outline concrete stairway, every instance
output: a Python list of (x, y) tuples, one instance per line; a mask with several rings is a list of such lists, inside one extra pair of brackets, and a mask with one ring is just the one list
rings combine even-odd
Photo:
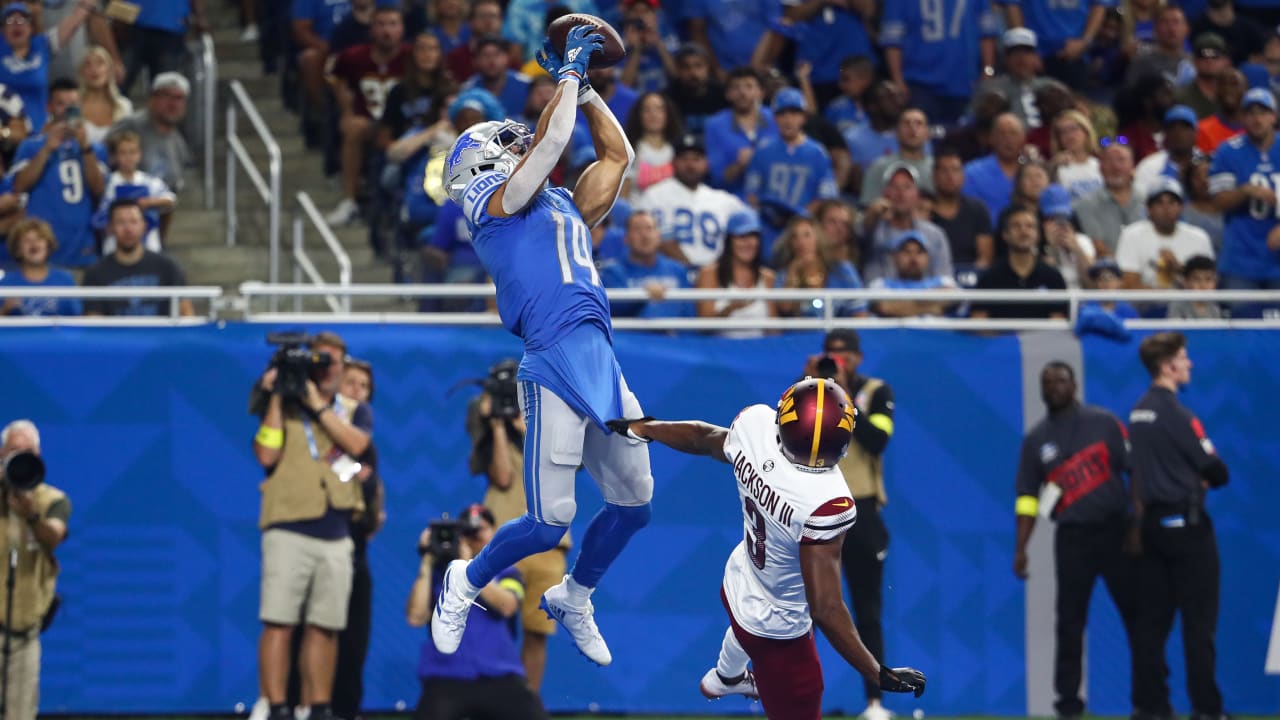
[[(225, 115), (230, 97), (228, 85), (231, 80), (240, 80), (281, 148), (283, 158), (280, 266), (280, 281), (293, 282), (292, 227), (294, 215), (301, 215), (295, 196), (298, 191), (307, 191), (323, 215), (341, 199), (336, 181), (324, 179), (320, 153), (306, 150), (296, 116), (285, 109), (279, 95), (279, 76), (263, 76), (256, 43), (240, 43), (234, 13), (225, 11), (224, 15), (211, 18), (218, 62), (219, 83), (215, 130), (215, 173), (216, 204), (213, 210), (204, 209), (202, 170), (188, 170), (187, 188), (180, 200), (167, 240), (166, 249), (185, 271), (190, 285), (220, 285), (228, 295), (234, 294), (239, 283), (249, 280), (269, 281), (268, 211), (243, 169), (237, 168), (238, 228), (235, 246), (226, 246), (226, 164)], [(392, 281), (390, 265), (375, 256), (369, 245), (367, 228), (361, 223), (332, 229), (352, 261), (353, 283), (383, 283)], [(327, 283), (338, 281), (338, 265), (313, 226), (304, 220), (307, 253)], [(238, 134), (265, 177), (267, 166), (267, 152), (243, 114), (238, 119)], [(413, 303), (398, 298), (378, 299), (353, 299), (353, 310), (406, 311), (414, 308)], [(304, 310), (323, 310), (327, 308), (318, 297), (304, 303)], [(292, 301), (280, 307), (292, 307)]]

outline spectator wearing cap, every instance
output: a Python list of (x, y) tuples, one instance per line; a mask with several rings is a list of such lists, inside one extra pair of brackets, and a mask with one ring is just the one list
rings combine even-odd
[[(909, 231), (899, 236), (895, 241), (892, 255), (895, 271), (892, 276), (880, 277), (871, 282), (868, 288), (890, 290), (940, 290), (953, 289), (957, 286), (952, 276), (927, 273), (930, 263), (928, 251), (922, 236), (917, 231)], [(872, 303), (871, 309), (877, 315), (888, 317), (940, 316), (955, 302), (951, 301), (905, 300), (877, 300)]]
[[(979, 277), (976, 290), (1066, 290), (1066, 284), (1060, 272), (1040, 259), (1037, 250), (1040, 238), (1036, 209), (1012, 205), (1001, 213), (997, 226), (999, 235), (1008, 248), (1007, 255), (998, 259)], [(973, 303), (970, 316), (977, 319), (1036, 319), (1067, 318), (1067, 303), (992, 303)]]
[(909, 108), (900, 113), (896, 127), (897, 149), (895, 153), (881, 157), (871, 164), (864, 175), (860, 195), (860, 205), (866, 206), (882, 195), (885, 170), (897, 163), (904, 163), (914, 168), (920, 189), (926, 193), (934, 192), (933, 175), (933, 163), (929, 145), (929, 119), (921, 109)]
[(1153, 43), (1142, 47), (1127, 69), (1125, 79), (1125, 86), (1132, 87), (1140, 77), (1148, 75), (1163, 75), (1176, 85), (1183, 85), (1195, 78), (1195, 69), (1187, 49), (1187, 39), (1189, 35), (1189, 27), (1183, 9), (1177, 5), (1164, 5), (1156, 8)]
[(1042, 68), (1036, 32), (1024, 27), (1015, 27), (1006, 30), (1001, 39), (1001, 44), (1004, 54), (1004, 73), (987, 79), (982, 85), (983, 90), (992, 89), (1000, 90), (1010, 103), (1009, 110), (1028, 128), (1039, 127), (1042, 121), (1041, 115), (1035, 101), (1035, 92), (1041, 81), (1040, 76)]
[(143, 156), (141, 169), (163, 180), (171, 189), (180, 194), (185, 187), (184, 168), (192, 162), (192, 155), (180, 129), (186, 116), (190, 84), (184, 76), (175, 72), (158, 74), (153, 81), (147, 107), (123, 119), (114, 125), (109, 136), (117, 131), (130, 130), (139, 135)]
[(945, 148), (934, 154), (933, 176), (935, 192), (928, 219), (940, 228), (947, 239), (957, 279), (962, 286), (971, 287), (977, 280), (977, 270), (990, 266), (995, 254), (994, 241), (989, 212), (982, 201), (963, 193), (964, 175), (962, 158), (956, 150)]
[(1123, 273), (1125, 287), (1129, 289), (1169, 289), (1177, 287), (1184, 263), (1193, 256), (1202, 255), (1212, 258), (1214, 253), (1209, 237), (1204, 231), (1180, 220), (1184, 199), (1183, 187), (1176, 179), (1164, 178), (1147, 193), (1147, 218), (1126, 226), (1121, 233), (1115, 256), (1116, 261)]
[[(1218, 276), (1215, 262), (1212, 257), (1200, 255), (1189, 258), (1182, 266), (1182, 288), (1191, 291), (1212, 291), (1218, 287)], [(1179, 300), (1169, 304), (1167, 315), (1168, 319), (1221, 319), (1224, 315), (1222, 306), (1215, 302), (1209, 301), (1205, 302), (1188, 300)]]
[[(861, 289), (865, 285), (856, 270), (849, 262), (836, 259), (821, 227), (814, 219), (795, 215), (787, 225), (778, 239), (774, 260), (779, 269), (776, 282), (777, 288), (792, 289)], [(826, 313), (823, 300), (816, 298), (805, 301), (777, 301), (778, 314), (786, 316), (823, 317)], [(834, 314), (844, 317), (866, 315), (867, 303), (861, 300), (842, 300), (835, 303)]]
[[(724, 250), (714, 263), (705, 265), (698, 273), (696, 287), (704, 289), (757, 290), (774, 287), (776, 281), (774, 272), (766, 266), (761, 250), (759, 220), (754, 210), (746, 209), (732, 214), (727, 224)], [(741, 297), (729, 299), (697, 301), (697, 313), (699, 317), (731, 318), (741, 320), (762, 320), (777, 316), (777, 307), (771, 299)], [(721, 330), (719, 336), (734, 338), (756, 338), (766, 333), (760, 329)]]
[(1223, 287), (1227, 289), (1280, 289), (1280, 254), (1267, 245), (1267, 236), (1277, 224), (1276, 171), (1280, 166), (1280, 149), (1275, 142), (1276, 102), (1270, 93), (1255, 95), (1256, 101), (1247, 102), (1244, 112), (1245, 133), (1223, 143), (1214, 155), (1210, 170), (1209, 189), (1219, 210), (1224, 213), (1224, 237), (1218, 267)]
[(673, 52), (679, 48), (679, 38), (668, 11), (661, 6), (659, 0), (624, 0), (623, 5), (623, 41), (628, 52), (621, 69), (620, 82), (641, 92), (663, 92), (667, 87), (669, 74), (675, 69), (676, 64)]
[(1105, 143), (1101, 152), (1100, 165), (1103, 178), (1103, 187), (1073, 202), (1073, 207), (1082, 231), (1091, 238), (1100, 257), (1114, 255), (1120, 232), (1125, 226), (1144, 218), (1144, 198), (1133, 191), (1134, 160), (1132, 151), (1124, 137), (1119, 137)]
[[(8, 254), (17, 263), (15, 268), (0, 271), (0, 287), (76, 287), (76, 281), (70, 273), (50, 265), (50, 259), (57, 249), (58, 244), (48, 223), (36, 218), (25, 218), (14, 225), (7, 237)], [(0, 315), (37, 316), (61, 315), (66, 316), (77, 316), (83, 313), (81, 300), (74, 298), (31, 298), (9, 297), (0, 304)]]
[(990, 135), (991, 154), (966, 163), (964, 170), (965, 181), (964, 192), (983, 201), (991, 215), (993, 226), (1001, 211), (1010, 203), (1014, 188), (1014, 180), (1026, 143), (1026, 132), (1022, 121), (1014, 113), (1004, 113), (995, 118)]
[(803, 95), (795, 88), (784, 88), (775, 95), (772, 107), (779, 137), (768, 139), (759, 145), (746, 171), (744, 189), (747, 201), (759, 211), (762, 222), (762, 240), (766, 257), (770, 256), (773, 242), (794, 215), (807, 216), (812, 205), (819, 200), (833, 198), (838, 195), (830, 157), (823, 146), (807, 136), (803, 128), (807, 118)]
[(946, 32), (942, 32), (936, 17), (924, 13), (927, 3), (890, 2), (884, 4), (879, 36), (889, 76), (907, 92), (911, 105), (919, 108), (936, 123), (948, 126), (959, 121), (971, 101), (972, 89), (980, 78), (980, 68), (994, 73), (996, 51), (995, 42), (1000, 30), (998, 16), (984, 3), (959, 3), (953, 11), (960, 16), (948, 18)]
[(780, 28), (795, 41), (796, 62), (811, 65), (811, 79), (817, 104), (822, 107), (839, 94), (838, 82), (842, 58), (850, 56), (871, 56), (873, 50), (866, 26), (876, 20), (875, 3), (816, 3), (805, 0), (782, 0), (784, 20), (790, 23), (789, 27), (774, 24), (774, 28)]
[(1198, 132), (1198, 119), (1195, 113), (1189, 106), (1177, 105), (1166, 111), (1163, 120), (1164, 148), (1145, 157), (1137, 165), (1134, 176), (1134, 189), (1142, 198), (1163, 177), (1180, 178), (1196, 154), (1196, 139)]
[(84, 23), (95, 6), (86, 0), (79, 0), (75, 5), (75, 10), (64, 17), (58, 26), (37, 35), (31, 11), (24, 2), (8, 2), (0, 12), (0, 18), (4, 23), (3, 37), (0, 41), (0, 83), (18, 95), (22, 100), (33, 129), (43, 128), (46, 120), (45, 109), (49, 101), (50, 78), (48, 68), (51, 58), (58, 53), (74, 32)]
[(676, 141), (672, 176), (653, 185), (643, 192), (635, 204), (637, 210), (645, 210), (656, 218), (662, 240), (662, 252), (687, 267), (698, 268), (714, 263), (720, 256), (726, 239), (726, 229), (732, 216), (747, 209), (746, 204), (734, 194), (705, 185), (708, 168), (706, 152), (700, 137), (686, 133)]
[(712, 74), (723, 80), (732, 69), (749, 66), (759, 38), (763, 36), (778, 12), (778, 2), (774, 0), (751, 0), (745, 3), (738, 0), (687, 0), (683, 5), (683, 14), (686, 24), (686, 36), (703, 47), (711, 64)]
[(729, 107), (706, 119), (704, 135), (712, 184), (744, 198), (746, 172), (758, 147), (766, 140), (777, 137), (778, 131), (772, 111), (762, 106), (763, 88), (759, 75), (755, 70), (743, 67), (730, 72), (725, 93)]
[[(1222, 38), (1228, 51), (1232, 64), (1239, 66), (1250, 58), (1261, 54), (1267, 35), (1266, 30), (1251, 18), (1237, 13), (1234, 0), (1212, 0), (1204, 13), (1192, 24), (1191, 35), (1194, 40), (1207, 33), (1215, 34)], [(1249, 3), (1261, 6), (1267, 3)]]
[(511, 0), (507, 5), (503, 34), (505, 38), (519, 46), (524, 60), (531, 60), (541, 47), (546, 34), (546, 26), (545, 17), (549, 8), (556, 6), (562, 6), (575, 13), (599, 15), (600, 11), (595, 0)]
[(897, 122), (905, 107), (905, 94), (892, 80), (880, 80), (871, 86), (865, 95), (864, 103), (867, 122), (854, 126), (843, 133), (853, 164), (865, 174), (866, 169), (880, 158), (897, 152)]
[(695, 134), (702, 134), (708, 118), (727, 108), (726, 88), (712, 74), (710, 60), (703, 46), (695, 43), (685, 43), (674, 53), (674, 68), (668, 70), (666, 92), (676, 106), (681, 109), (686, 131)]
[(1058, 268), (1068, 288), (1081, 288), (1089, 270), (1097, 254), (1092, 242), (1087, 235), (1077, 232), (1072, 221), (1072, 207), (1068, 191), (1059, 184), (1051, 184), (1042, 193), (1039, 199), (1039, 205), (1044, 245), (1043, 259), (1048, 264)]
[[(1243, 132), (1243, 104), (1246, 96), (1247, 84), (1246, 77), (1238, 70), (1230, 67), (1219, 76), (1216, 89), (1217, 110), (1211, 115), (1200, 120), (1198, 124), (1196, 149), (1207, 155), (1211, 155), (1222, 142)], [(1247, 91), (1254, 94), (1252, 102), (1259, 102), (1259, 93), (1270, 95), (1271, 91), (1267, 88), (1256, 88)]]
[(1046, 73), (1073, 88), (1083, 88), (1087, 85), (1088, 69), (1084, 61), (1085, 54), (1101, 30), (1107, 10), (1118, 5), (1117, 0), (1083, 0), (1079, 2), (1064, 3), (1053, 0), (997, 0), (1005, 9), (1007, 25), (1012, 28), (1027, 27), (1037, 34), (1040, 55), (1043, 59)]
[(883, 277), (892, 277), (895, 271), (892, 256), (898, 238), (904, 233), (915, 232), (923, 240), (929, 257), (930, 265), (927, 275), (953, 276), (952, 257), (947, 237), (938, 226), (922, 217), (921, 199), (915, 168), (905, 163), (897, 163), (886, 168), (884, 176), (884, 190), (881, 198), (869, 205), (863, 217), (863, 232), (870, 240), (864, 257), (863, 270), (868, 283)]
[(1184, 85), (1177, 91), (1176, 102), (1191, 107), (1200, 119), (1210, 116), (1216, 111), (1217, 85), (1218, 78), (1232, 66), (1226, 52), (1225, 40), (1216, 33), (1208, 32), (1195, 37), (1193, 44), (1193, 62), (1195, 69), (1195, 79)]
[(600, 272), (601, 283), (607, 288), (642, 288), (648, 295), (648, 299), (640, 301), (610, 301), (613, 317), (663, 318), (692, 316), (694, 309), (689, 302), (663, 302), (668, 290), (690, 287), (687, 269), (680, 263), (659, 253), (661, 238), (656, 218), (645, 210), (632, 211), (627, 220), (625, 241), (627, 252), (625, 257), (603, 263)]

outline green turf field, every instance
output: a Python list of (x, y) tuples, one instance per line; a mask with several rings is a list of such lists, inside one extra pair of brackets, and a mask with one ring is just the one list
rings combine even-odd
[[(764, 717), (761, 713), (739, 712), (730, 713), (674, 716), (660, 715), (552, 715), (561, 720), (602, 720), (614, 718), (633, 718), (637, 720), (704, 720), (721, 717)], [(136, 717), (146, 720), (214, 720), (220, 718), (243, 718), (247, 715), (222, 715), (172, 716), (151, 715), (141, 716), (111, 715), (79, 716), (42, 714), (41, 718), (58, 718), (62, 720), (123, 720)], [(404, 720), (412, 716), (408, 713), (365, 715), (366, 720)], [(935, 717), (931, 716), (926, 720), (995, 720), (998, 716), (969, 716)], [(1275, 720), (1275, 716), (1246, 716), (1234, 715), (1232, 720)], [(1123, 716), (1092, 716), (1086, 715), (1084, 720), (1129, 720)], [(827, 716), (824, 720), (852, 720), (857, 716)], [(905, 720), (906, 716), (897, 716)]]

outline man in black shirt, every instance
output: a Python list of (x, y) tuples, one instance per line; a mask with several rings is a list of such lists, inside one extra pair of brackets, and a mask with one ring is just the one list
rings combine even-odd
[(1018, 578), (1027, 578), (1027, 545), (1039, 514), (1057, 522), (1054, 546), (1057, 597), (1056, 602), (1055, 710), (1059, 718), (1079, 718), (1086, 708), (1079, 695), (1082, 669), (1083, 640), (1091, 595), (1097, 578), (1101, 574), (1132, 642), (1136, 611), (1134, 567), (1122, 548), (1128, 526), (1128, 496), (1122, 476), (1127, 471), (1128, 455), (1125, 428), (1113, 414), (1099, 407), (1081, 404), (1076, 398), (1077, 388), (1073, 368), (1062, 362), (1050, 362), (1041, 372), (1041, 393), (1049, 415), (1032, 429), (1023, 440), (1016, 484), (1017, 530), (1013, 569)]
[(1173, 717), (1164, 667), (1165, 647), (1176, 613), (1180, 611), (1192, 720), (1216, 720), (1223, 717), (1223, 702), (1215, 677), (1215, 636), (1219, 602), (1220, 563), (1213, 526), (1203, 504), (1206, 490), (1224, 486), (1229, 480), (1228, 468), (1216, 453), (1199, 420), (1175, 397), (1178, 390), (1189, 383), (1191, 364), (1183, 334), (1168, 331), (1145, 338), (1138, 351), (1142, 362), (1153, 378), (1153, 385), (1132, 409), (1129, 420), (1132, 446), (1132, 493), (1140, 522), (1141, 554), (1138, 567), (1138, 607), (1133, 656), (1134, 717), (1140, 720)]
[[(175, 262), (167, 256), (146, 250), (141, 241), (148, 228), (142, 210), (135, 199), (118, 199), (109, 206), (108, 215), (109, 231), (116, 239), (116, 249), (112, 255), (102, 258), (86, 272), (83, 282), (84, 287), (128, 286), (133, 287), (178, 287), (186, 285), (185, 276)], [(171, 300), (130, 298), (123, 300), (88, 300), (85, 304), (85, 315), (159, 316), (172, 314)], [(179, 314), (183, 316), (195, 315), (190, 299), (180, 299), (178, 303)]]
[(943, 148), (935, 153), (933, 160), (934, 195), (929, 220), (940, 227), (948, 237), (957, 283), (964, 287), (971, 287), (976, 284), (978, 273), (990, 266), (995, 254), (989, 209), (980, 199), (963, 194), (964, 176), (963, 159), (957, 149)]
[[(976, 286), (977, 290), (1036, 290), (1040, 289), (1061, 290), (1067, 289), (1064, 279), (1058, 270), (1042, 262), (1036, 252), (1040, 231), (1037, 211), (1020, 206), (1010, 206), (999, 216), (998, 231), (1008, 247), (1008, 256), (997, 260), (979, 278)], [(1067, 303), (974, 303), (970, 316), (979, 319), (1047, 319), (1067, 317)]]
[(702, 136), (705, 120), (727, 106), (724, 87), (712, 77), (710, 61), (703, 47), (695, 43), (687, 43), (675, 53), (675, 72), (668, 77), (667, 94), (683, 114), (685, 131)]

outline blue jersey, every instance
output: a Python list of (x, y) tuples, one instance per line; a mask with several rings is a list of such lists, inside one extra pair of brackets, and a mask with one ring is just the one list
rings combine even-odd
[(734, 182), (726, 181), (725, 170), (735, 163), (740, 150), (747, 147), (758, 147), (766, 140), (777, 137), (777, 129), (771, 110), (761, 107), (759, 124), (753, 137), (748, 137), (734, 120), (731, 109), (721, 110), (707, 119), (704, 130), (704, 139), (708, 164), (710, 184), (739, 196), (744, 197), (745, 172)]
[[(641, 265), (626, 257), (605, 263), (601, 269), (601, 278), (606, 288), (645, 288), (656, 282), (667, 289), (690, 288), (687, 269), (681, 264), (663, 255), (657, 255), (652, 266)], [(613, 301), (611, 307), (615, 315), (647, 318), (690, 317), (694, 315), (692, 302)]]
[(683, 16), (687, 19), (700, 19), (705, 21), (708, 39), (721, 68), (731, 69), (748, 65), (759, 38), (763, 35), (770, 21), (780, 14), (780, 0), (685, 0)]
[(1026, 26), (1036, 33), (1039, 52), (1044, 57), (1055, 55), (1063, 46), (1067, 40), (1080, 37), (1084, 32), (1091, 9), (1095, 6), (1114, 8), (1118, 6), (1118, 0), (999, 0), (1004, 6), (1017, 6), (1021, 8)]
[(793, 214), (803, 213), (813, 200), (834, 198), (838, 195), (830, 158), (824, 147), (813, 139), (806, 137), (795, 146), (790, 146), (780, 138), (768, 140), (756, 151), (746, 172), (745, 183), (746, 194), (757, 197), (760, 207), (771, 206), (782, 208)]
[[(98, 143), (93, 144), (93, 158), (84, 157), (76, 140), (69, 140), (60, 145), (47, 159), (44, 171), (27, 194), (26, 215), (45, 220), (50, 224), (60, 247), (49, 259), (52, 264), (68, 266), (84, 266), (92, 264), (97, 258), (92, 222), (95, 208), (84, 179), (84, 162), (98, 162), (104, 176), (108, 173), (106, 150)], [(11, 179), (37, 154), (46, 142), (45, 135), (39, 134), (28, 138), (21, 143), (16, 153), (10, 172)]]
[(41, 132), (46, 120), (49, 80), (49, 60), (51, 56), (48, 37), (43, 34), (33, 34), (30, 40), (30, 46), (26, 57), (18, 57), (10, 45), (0, 35), (0, 83), (21, 98), (33, 132)]
[(135, 0), (141, 7), (134, 24), (144, 27), (162, 30), (172, 34), (181, 35), (186, 32), (187, 18), (189, 13), (190, 3), (182, 0)]
[(899, 149), (895, 128), (890, 128), (884, 131), (877, 131), (868, 123), (854, 126), (849, 130), (843, 133), (852, 160), (863, 168), (867, 168), (878, 159), (884, 156), (897, 154)]
[(292, 0), (291, 15), (292, 20), (310, 20), (312, 24), (312, 30), (327, 42), (338, 24), (350, 14), (351, 8), (349, 0)]
[[(1258, 280), (1280, 278), (1280, 254), (1267, 248), (1266, 239), (1270, 230), (1275, 227), (1280, 216), (1280, 207), (1251, 198), (1224, 215), (1224, 227), (1222, 251), (1218, 261), (1218, 269), (1221, 274)], [(1280, 193), (1280, 142), (1273, 142), (1269, 149), (1262, 151), (1250, 142), (1247, 135), (1238, 135), (1221, 144), (1214, 154), (1210, 170), (1209, 190), (1215, 193), (1250, 184), (1258, 185)]]
[[(512, 70), (506, 70), (506, 80), (496, 97), (508, 117), (518, 117), (523, 114), (531, 83), (529, 77), (519, 72)], [(462, 85), (463, 91), (472, 88), (486, 89), (479, 75), (475, 75)]]
[[(83, 314), (81, 299), (73, 298), (25, 298), (20, 300), (17, 309), (10, 314), (25, 316), (78, 316)], [(67, 271), (51, 267), (44, 282), (32, 283), (18, 270), (0, 271), (0, 287), (77, 287), (76, 281)]]
[(997, 227), (999, 215), (1009, 203), (1014, 189), (1013, 180), (1004, 173), (995, 155), (987, 155), (971, 161), (964, 166), (964, 177), (963, 194), (977, 198), (985, 203), (989, 211), (993, 229)]
[(440, 207), (428, 245), (448, 254), (450, 267), (478, 267), (482, 264), (473, 246), (471, 231), (460, 207), (450, 199)]
[[(811, 81), (817, 84), (830, 84), (838, 81), (841, 61), (851, 56), (862, 56), (875, 58), (866, 29), (860, 16), (848, 9), (833, 7), (826, 7), (804, 22), (791, 26), (786, 34), (792, 35), (796, 43), (796, 60), (811, 63)], [(895, 0), (888, 5), (910, 0)]]
[(490, 216), (487, 207), (491, 197), (508, 178), (503, 172), (491, 171), (473, 178), (464, 190), (462, 208), (472, 234), (475, 251), (496, 285), (498, 310), (505, 327), (524, 341), (525, 353), (518, 376), (548, 388), (564, 401), (603, 429), (606, 420), (622, 416), (621, 373), (612, 349), (612, 332), (608, 302), (593, 259), (591, 235), (567, 188), (549, 187), (538, 192), (525, 208), (510, 217)]
[(824, 112), (825, 119), (834, 124), (846, 139), (859, 127), (869, 124), (869, 120), (864, 110), (856, 104), (854, 100), (846, 96), (842, 95), (831, 101)]
[(901, 48), (903, 77), (908, 82), (918, 84), (946, 97), (970, 97), (979, 74), (980, 58), (980, 39), (999, 35), (1000, 22), (986, 3), (969, 0), (900, 0), (884, 4), (880, 36), (881, 46)]

